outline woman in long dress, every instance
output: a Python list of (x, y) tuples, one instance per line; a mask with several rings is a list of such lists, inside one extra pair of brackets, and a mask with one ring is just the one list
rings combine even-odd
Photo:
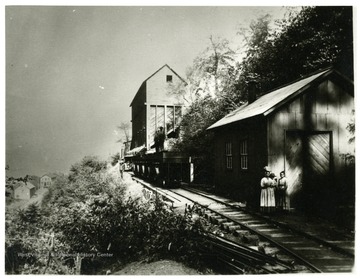
[(267, 167), (264, 168), (265, 174), (265, 176), (261, 179), (260, 184), (261, 188), (260, 201), (260, 211), (263, 212), (269, 212), (269, 197), (270, 199), (270, 205), (271, 203), (271, 199), (269, 196), (269, 188), (273, 187), (273, 181), (270, 177), (270, 169)]

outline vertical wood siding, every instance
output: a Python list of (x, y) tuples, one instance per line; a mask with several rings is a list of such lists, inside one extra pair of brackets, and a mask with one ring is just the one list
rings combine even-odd
[[(265, 165), (269, 165), (272, 171), (278, 176), (281, 171), (285, 170), (289, 183), (289, 192), (295, 199), (296, 205), (296, 197), (302, 190), (304, 180), (304, 173), (310, 173), (316, 179), (330, 172), (337, 178), (334, 184), (346, 185), (340, 181), (342, 176), (340, 175), (347, 166), (345, 154), (354, 154), (354, 144), (349, 144), (350, 134), (346, 128), (353, 118), (354, 103), (353, 92), (348, 92), (336, 83), (329, 78), (311, 87), (289, 103), (283, 106), (266, 117), (260, 116), (230, 124), (215, 130), (215, 185), (223, 190), (228, 189), (234, 197), (238, 194), (245, 199), (249, 198), (256, 203), (258, 186), (260, 179), (263, 174), (262, 169)], [(243, 137), (249, 139), (249, 171), (240, 171), (240, 141)], [(233, 167), (232, 171), (226, 170), (225, 142), (232, 141), (233, 151)], [(316, 186), (315, 182), (307, 187)], [(308, 177), (308, 182), (312, 179)], [(304, 155), (305, 150), (308, 154)]]
[(319, 134), (309, 135), (309, 157), (310, 169), (314, 171), (318, 175), (328, 175), (330, 170), (330, 135), (327, 133), (323, 134)]
[[(342, 154), (350, 153), (354, 154), (354, 146), (348, 143), (350, 135), (346, 127), (353, 117), (354, 101), (353, 97), (328, 79), (317, 87), (310, 90), (306, 93), (315, 96), (312, 99), (315, 103), (311, 105), (311, 114), (309, 118), (311, 122), (312, 131), (331, 131), (333, 135), (333, 147), (334, 157), (341, 157)], [(298, 112), (305, 111), (300, 106), (306, 96), (302, 95), (285, 107), (268, 117), (269, 143), (269, 161), (272, 168), (276, 173), (280, 172), (286, 164), (284, 161), (284, 142), (286, 130), (305, 130), (305, 115)], [(335, 170), (342, 167), (340, 161), (336, 159)]]
[[(310, 88), (304, 95), (300, 96), (295, 100), (278, 111), (269, 116), (268, 121), (268, 142), (269, 154), (268, 161), (272, 171), (278, 175), (285, 167), (290, 186), (289, 191), (294, 194), (301, 188), (301, 184), (303, 168), (300, 152), (294, 147), (302, 148), (299, 138), (286, 132), (297, 130), (308, 133), (306, 140), (308, 150), (310, 154), (306, 155), (308, 166), (319, 175), (328, 173), (331, 165), (333, 166), (332, 172), (335, 176), (341, 172), (346, 167), (346, 163), (344, 159), (344, 154), (354, 154), (354, 145), (348, 143), (350, 136), (351, 136), (346, 127), (353, 117), (354, 99), (349, 93), (345, 91), (330, 80), (325, 80), (316, 87)], [(307, 102), (309, 104), (308, 108), (304, 107)], [(332, 140), (329, 139), (332, 134)]]
[[(165, 105), (182, 104), (183, 101), (181, 96), (177, 96), (173, 94), (170, 94), (170, 85), (180, 82), (180, 80), (177, 75), (175, 75), (168, 67), (164, 67), (152, 77), (146, 81), (147, 85), (147, 104)], [(173, 79), (172, 84), (166, 81), (166, 75), (172, 75)]]
[[(182, 106), (183, 104), (182, 96), (178, 95), (171, 94), (171, 83), (175, 84), (181, 81), (179, 77), (167, 67), (164, 67), (154, 75), (146, 81), (146, 101), (148, 109), (152, 110), (152, 106), (156, 106), (155, 112), (156, 116), (151, 113), (148, 113), (146, 119), (146, 137), (147, 141), (146, 144), (149, 149), (153, 142), (154, 134), (156, 129), (161, 126), (168, 132), (168, 127), (170, 116), (173, 120), (174, 116), (173, 108), (169, 108), (166, 106), (176, 106), (174, 105)], [(179, 117), (179, 113), (181, 116), (181, 108), (177, 108), (175, 111), (175, 120)], [(166, 75), (172, 75), (172, 83), (166, 81)]]

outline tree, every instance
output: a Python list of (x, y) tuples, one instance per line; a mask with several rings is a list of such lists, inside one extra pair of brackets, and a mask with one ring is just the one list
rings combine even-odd
[(49, 189), (49, 193), (43, 200), (41, 208), (35, 205), (11, 215), (7, 211), (6, 222), (5, 265), (7, 274), (13, 273), (32, 274), (98, 274), (99, 270), (107, 269), (107, 266), (122, 265), (135, 260), (154, 260), (163, 258), (186, 262), (199, 267), (199, 259), (195, 259), (201, 225), (199, 221), (193, 220), (187, 215), (182, 216), (172, 211), (157, 197), (148, 203), (128, 197), (123, 184), (105, 171), (103, 162), (93, 157), (87, 156), (79, 162), (74, 164), (71, 171), (72, 179), (60, 179)]
[(116, 165), (121, 158), (120, 154), (118, 151), (117, 153), (111, 156), (111, 165), (114, 166)]
[[(346, 128), (349, 132), (351, 136), (350, 135), (349, 143), (354, 143), (355, 141), (355, 119), (353, 118), (350, 123), (349, 122)], [(355, 110), (353, 110), (353, 114), (355, 114)]]
[(106, 161), (100, 161), (97, 157), (93, 156), (87, 156), (82, 159), (82, 161), (71, 166), (69, 176), (69, 180), (71, 181), (75, 181), (80, 177), (90, 177), (93, 175), (97, 175), (99, 172), (107, 170), (106, 169), (107, 164)]
[(237, 91), (236, 84), (239, 74), (236, 59), (236, 53), (230, 46), (230, 41), (224, 38), (209, 36), (209, 44), (194, 60), (192, 65), (186, 69), (186, 82), (181, 81), (178, 83), (169, 84), (171, 94), (175, 96), (181, 96), (187, 105), (191, 105), (197, 98), (203, 98), (208, 95), (222, 102), (226, 102), (229, 107), (233, 108), (237, 106), (236, 102), (233, 101), (233, 93)]
[(232, 80), (236, 77), (237, 72), (235, 70), (235, 51), (231, 49), (229, 40), (222, 38), (214, 38), (210, 35), (210, 45), (199, 55), (195, 58), (192, 67), (188, 69), (187, 78), (189, 80), (189, 84), (195, 94), (204, 96), (208, 94), (214, 98), (219, 98), (227, 91), (232, 84)]
[(265, 93), (270, 90), (322, 68), (333, 66), (352, 79), (353, 75), (353, 48), (352, 7), (305, 7), (295, 16), (278, 22), (281, 32), (273, 32), (268, 28), (269, 22), (267, 17), (260, 17), (257, 23), (252, 23), (251, 28), (253, 32), (247, 43), (248, 50), (247, 54), (241, 64), (241, 75), (239, 79), (239, 87), (245, 91), (249, 91), (249, 80), (255, 82), (260, 95)]
[[(230, 49), (228, 40), (210, 38), (210, 45), (194, 61), (187, 73), (188, 90), (194, 97), (192, 102), (184, 116), (181, 125), (182, 141), (177, 144), (177, 148), (190, 154), (204, 158), (204, 162), (210, 162), (212, 147), (212, 133), (205, 131), (209, 126), (231, 111), (243, 104), (249, 97), (256, 98), (276, 88), (324, 67), (333, 66), (349, 77), (353, 77), (353, 62), (352, 7), (304, 7), (299, 13), (293, 14), (289, 13), (283, 20), (277, 22), (277, 28), (271, 29), (271, 16), (263, 15), (251, 23), (248, 30), (240, 29), (238, 33), (245, 38), (246, 55), (240, 63), (235, 63), (234, 56), (235, 52)], [(251, 92), (255, 92), (257, 96), (251, 96)], [(212, 173), (210, 165), (208, 173)], [(353, 129), (350, 124), (349, 129)]]
[(237, 81), (239, 73), (235, 58), (236, 52), (230, 48), (230, 42), (226, 39), (209, 37), (209, 46), (195, 58), (192, 66), (187, 69), (186, 80), (187, 80), (186, 89), (182, 89), (181, 93), (187, 96), (186, 100), (191, 100), (183, 116), (180, 126), (180, 140), (175, 144), (174, 148), (197, 157), (195, 165), (197, 172), (203, 173), (202, 177), (211, 180), (211, 163), (213, 154), (212, 149), (213, 144), (212, 135), (205, 130), (213, 123), (238, 106), (242, 101), (242, 96), (237, 86)]
[(119, 130), (124, 134), (124, 138), (120, 138), (117, 142), (129, 142), (130, 140), (130, 123), (121, 122), (121, 124), (116, 128)]

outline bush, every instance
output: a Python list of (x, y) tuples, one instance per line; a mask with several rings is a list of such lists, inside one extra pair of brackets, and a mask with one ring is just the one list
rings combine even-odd
[[(44, 198), (41, 211), (38, 206), (34, 205), (25, 210), (7, 217), (6, 241), (6, 273), (13, 273), (80, 274), (95, 274), (106, 266), (119, 262), (123, 264), (140, 259), (149, 261), (165, 258), (182, 261), (193, 265), (197, 263), (196, 250), (199, 232), (201, 228), (200, 223), (193, 221), (185, 216), (178, 215), (173, 212), (161, 201), (157, 199), (148, 203), (142, 203), (138, 199), (126, 198), (124, 185), (107, 174), (103, 163), (94, 158), (87, 158), (73, 166), (69, 179), (59, 180)], [(16, 257), (19, 253), (27, 254), (29, 257)]]

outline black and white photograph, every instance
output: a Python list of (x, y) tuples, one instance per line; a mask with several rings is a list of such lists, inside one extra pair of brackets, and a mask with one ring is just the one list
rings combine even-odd
[(239, 2), (225, 1), (164, 3), (137, 1), (84, 2), (76, 1), (29, 3), (4, 1), (4, 35), (4, 166), (5, 192), (2, 227), (4, 232), (3, 275), (123, 275), (136, 276), (181, 275), (292, 275), (313, 276), (317, 274), (356, 276), (356, 239), (355, 99), (357, 7), (350, 3), (311, 4)]

